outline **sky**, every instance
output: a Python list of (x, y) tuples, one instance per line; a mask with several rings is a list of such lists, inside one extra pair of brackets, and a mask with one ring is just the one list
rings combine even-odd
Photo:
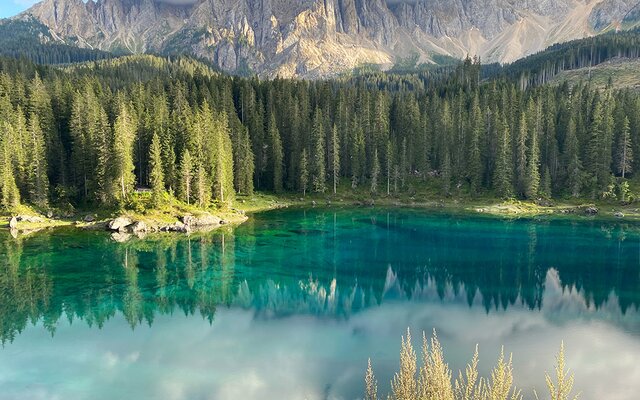
[(4, 18), (14, 16), (20, 12), (25, 10), (40, 0), (0, 0), (0, 18)]

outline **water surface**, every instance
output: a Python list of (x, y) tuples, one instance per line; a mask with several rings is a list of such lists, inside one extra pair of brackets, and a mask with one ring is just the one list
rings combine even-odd
[(15, 239), (3, 233), (0, 240), (0, 399), (355, 399), (361, 395), (367, 358), (371, 357), (383, 392), (397, 365), (400, 337), (409, 325), (417, 336), (436, 327), (450, 365), (457, 370), (469, 360), (476, 343), (480, 344), (481, 370), (486, 373), (495, 361), (501, 345), (514, 354), (515, 377), (529, 399), (533, 388), (544, 389), (544, 370), (552, 370), (554, 353), (564, 339), (567, 349), (567, 362), (574, 372), (583, 399), (635, 400), (640, 390), (640, 230), (637, 226), (597, 221), (511, 221), (410, 210), (360, 209), (290, 209), (258, 214), (239, 228), (190, 237), (169, 235), (117, 244), (105, 233), (62, 230)]

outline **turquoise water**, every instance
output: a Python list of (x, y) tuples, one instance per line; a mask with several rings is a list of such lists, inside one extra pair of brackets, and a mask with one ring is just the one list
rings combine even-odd
[(514, 355), (515, 377), (529, 399), (533, 388), (544, 389), (544, 370), (552, 370), (555, 353), (563, 339), (582, 399), (636, 400), (640, 389), (640, 230), (638, 226), (596, 221), (511, 221), (408, 210), (362, 209), (288, 209), (259, 214), (237, 229), (190, 237), (171, 235), (116, 244), (106, 233), (60, 230), (15, 239), (2, 232), (0, 239), (0, 399), (355, 399), (361, 395), (367, 358), (372, 359), (381, 391), (386, 391), (397, 363), (401, 335), (410, 326), (417, 337), (436, 328), (452, 368), (462, 368), (479, 343), (481, 371), (486, 373), (494, 363), (501, 345)]

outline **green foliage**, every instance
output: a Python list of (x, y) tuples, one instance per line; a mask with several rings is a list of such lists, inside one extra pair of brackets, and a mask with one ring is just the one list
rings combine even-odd
[(6, 203), (17, 199), (46, 206), (51, 202), (104, 206), (125, 205), (136, 187), (154, 187), (158, 202), (164, 193), (175, 193), (179, 199), (202, 206), (233, 201), (236, 193), (250, 194), (257, 190), (325, 193), (329, 184), (334, 194), (350, 189), (340, 185), (342, 178), (349, 178), (352, 190), (379, 193), (386, 177), (386, 192), (397, 196), (490, 195), (527, 199), (586, 195), (601, 199), (614, 176), (629, 180), (640, 167), (640, 160), (632, 156), (640, 150), (640, 96), (634, 92), (600, 91), (584, 85), (525, 88), (507, 80), (481, 81), (479, 60), (467, 60), (447, 72), (410, 74), (374, 74), (331, 81), (264, 80), (226, 77), (195, 61), (182, 57), (167, 59), (149, 56), (131, 56), (54, 68), (0, 58), (0, 120), (3, 144), (11, 166), (3, 168), (7, 177), (14, 177), (17, 194), (9, 178), (0, 188)]

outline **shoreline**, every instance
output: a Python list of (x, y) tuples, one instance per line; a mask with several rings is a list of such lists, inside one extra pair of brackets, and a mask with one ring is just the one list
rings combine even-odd
[[(112, 233), (115, 241), (126, 241), (134, 235), (144, 239), (148, 234), (163, 233), (184, 233), (208, 232), (227, 226), (234, 227), (243, 224), (254, 214), (282, 208), (295, 207), (309, 208), (324, 207), (377, 207), (437, 211), (505, 219), (533, 219), (538, 218), (582, 221), (625, 222), (640, 222), (640, 209), (632, 205), (620, 206), (609, 204), (587, 203), (564, 203), (541, 205), (530, 202), (513, 200), (505, 201), (486, 199), (475, 200), (461, 199), (437, 199), (411, 200), (388, 197), (362, 199), (351, 196), (327, 196), (311, 195), (305, 198), (301, 198), (290, 195), (278, 196), (261, 194), (249, 197), (241, 197), (232, 208), (219, 210), (192, 209), (188, 212), (160, 213), (153, 211), (141, 214), (128, 210), (114, 213), (98, 218), (96, 212), (88, 211), (77, 211), (71, 216), (50, 218), (40, 215), (27, 214), (23, 215), (2, 215), (0, 222), (0, 230), (10, 231), (14, 237), (29, 235), (40, 231), (61, 228), (72, 228), (80, 230), (100, 230)], [(185, 218), (197, 219), (202, 217), (212, 220), (212, 223), (184, 223)], [(109, 228), (110, 223), (119, 219), (129, 219), (124, 227)], [(10, 220), (17, 217), (18, 221), (17, 226), (10, 228)]]

